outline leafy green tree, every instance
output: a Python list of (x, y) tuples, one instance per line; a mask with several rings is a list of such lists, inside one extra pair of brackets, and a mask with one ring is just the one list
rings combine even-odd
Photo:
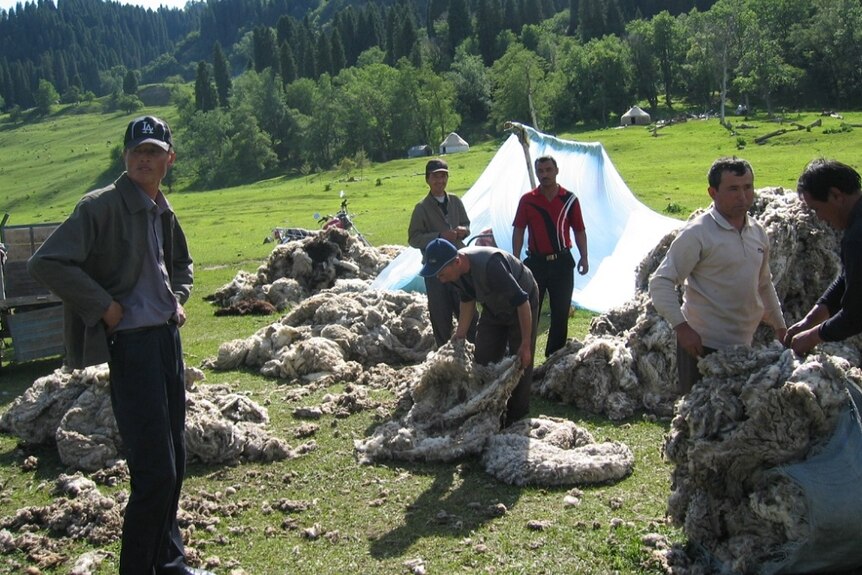
[(670, 110), (673, 106), (672, 99), (677, 86), (677, 79), (686, 54), (684, 31), (679, 22), (665, 10), (653, 17), (651, 23), (653, 31), (652, 38), (653, 49), (658, 60), (664, 96), (665, 104)]
[(655, 55), (652, 42), (653, 34), (653, 28), (649, 22), (642, 20), (632, 20), (627, 26), (626, 41), (632, 56), (633, 86), (636, 96), (640, 99), (648, 100), (650, 109), (654, 112), (658, 105), (658, 61)]
[(122, 94), (117, 101), (117, 107), (122, 110), (127, 114), (130, 114), (143, 108), (144, 104), (138, 96), (134, 94)]
[(385, 64), (371, 64), (360, 68), (349, 68), (342, 71), (337, 78), (339, 86), (336, 95), (339, 130), (344, 136), (345, 150), (335, 156), (340, 157), (347, 155), (346, 150), (354, 151), (364, 147), (373, 160), (384, 161), (401, 155), (402, 142), (394, 142), (392, 136), (394, 129), (393, 101), (398, 86), (399, 74), (397, 70)]
[(632, 92), (630, 88), (632, 75), (631, 64), (631, 55), (627, 45), (616, 36), (606, 36), (600, 39), (591, 41), (584, 46), (585, 52), (586, 72), (584, 82), (587, 104), (584, 114), (606, 124), (613, 113), (621, 114), (629, 107), (632, 96)]
[(741, 46), (741, 34), (744, 20), (750, 17), (751, 12), (745, 5), (745, 0), (719, 0), (706, 12), (701, 14), (693, 13), (688, 19), (690, 36), (693, 43), (697, 45), (697, 54), (701, 59), (701, 63), (708, 67), (719, 90), (720, 106), (720, 120), (724, 124), (726, 113), (725, 109), (728, 91), (732, 81), (731, 75), (738, 62)]
[(491, 85), (486, 68), (480, 56), (470, 53), (460, 47), (448, 74), (455, 91), (455, 109), (464, 119), (472, 122), (481, 123), (487, 120), (491, 104)]
[(404, 149), (417, 142), (427, 143), (441, 141), (460, 124), (461, 118), (454, 110), (455, 90), (451, 82), (437, 74), (428, 66), (416, 69), (405, 60), (401, 60), (398, 69), (398, 84), (392, 102), (395, 108), (393, 125), (396, 130), (396, 137)]
[(286, 86), (293, 82), (297, 79), (298, 75), (297, 65), (293, 55), (293, 51), (288, 43), (286, 42), (281, 44), (280, 52), (281, 74), (283, 82)]
[(49, 114), (53, 105), (57, 103), (59, 99), (59, 95), (53, 85), (48, 80), (42, 79), (39, 82), (35, 98), (36, 104), (36, 114), (43, 116)]
[(797, 25), (791, 29), (796, 42), (796, 51), (804, 58), (806, 73), (805, 87), (812, 100), (825, 107), (844, 107), (857, 106), (862, 99), (862, 4), (852, 0), (818, 0), (815, 4), (816, 8), (808, 22)]
[(547, 117), (547, 102), (538, 97), (540, 92), (539, 87), (545, 79), (547, 64), (543, 59), (520, 44), (514, 44), (509, 47), (504, 55), (493, 64), (489, 72), (492, 88), (492, 100), (490, 116), (494, 123), (499, 127), (507, 121), (516, 121), (532, 125), (537, 129), (541, 129)]
[(138, 88), (138, 76), (134, 70), (128, 70), (123, 80), (123, 92), (128, 95), (133, 95), (137, 94)]
[(218, 97), (218, 103), (220, 107), (225, 108), (229, 106), (229, 97), (232, 83), (230, 69), (229, 65), (219, 42), (215, 42), (213, 46), (213, 73), (216, 90)]

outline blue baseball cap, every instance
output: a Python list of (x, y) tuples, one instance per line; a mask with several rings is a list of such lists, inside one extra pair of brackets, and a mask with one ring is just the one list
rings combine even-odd
[(437, 238), (429, 242), (425, 250), (424, 265), (420, 272), (420, 276), (425, 277), (435, 276), (447, 265), (456, 259), (458, 252), (456, 247), (450, 242), (442, 238)]

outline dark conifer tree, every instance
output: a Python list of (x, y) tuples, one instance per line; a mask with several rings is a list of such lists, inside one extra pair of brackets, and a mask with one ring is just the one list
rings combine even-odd
[(123, 93), (127, 95), (133, 95), (137, 94), (138, 88), (138, 78), (134, 70), (128, 70), (125, 75), (123, 81)]
[(450, 55), (454, 55), (455, 49), (466, 39), (472, 35), (472, 28), (470, 15), (466, 0), (450, 0), (447, 20), (449, 28), (449, 35)]
[(498, 55), (496, 46), (497, 38), (502, 28), (502, 15), (501, 11), (500, 0), (480, 0), (477, 16), (477, 33), (479, 48), (483, 61), (486, 66), (491, 66)]
[(585, 43), (594, 38), (600, 38), (604, 35), (605, 27), (605, 17), (606, 13), (604, 0), (580, 0), (579, 23), (579, 35), (582, 42)]
[(230, 67), (219, 42), (215, 42), (213, 48), (213, 73), (218, 99), (218, 103), (221, 108), (229, 108), (229, 97), (232, 85)]
[(208, 64), (204, 61), (200, 61), (198, 64), (195, 85), (195, 109), (204, 112), (210, 111), (215, 109), (217, 105), (218, 97), (215, 87), (211, 79)]
[(278, 53), (275, 42), (275, 35), (271, 27), (263, 26), (258, 26), (252, 31), (254, 67), (255, 71), (260, 72), (268, 68), (278, 71), (280, 68), (277, 61), (278, 57)]
[(320, 31), (317, 36), (316, 49), (315, 51), (317, 64), (317, 73), (318, 75), (326, 73), (333, 75), (332, 64), (332, 59), (331, 46), (328, 35), (324, 31)]
[(523, 20), (521, 16), (520, 4), (520, 0), (505, 0), (503, 16), (503, 28), (518, 33), (519, 33), (523, 25)]
[(296, 61), (293, 54), (293, 51), (287, 42), (282, 42), (280, 49), (281, 77), (285, 86), (296, 80), (298, 76)]
[(332, 63), (332, 75), (336, 75), (343, 69), (347, 67), (347, 60), (341, 34), (338, 27), (332, 29), (332, 32), (330, 38), (330, 43)]
[(573, 36), (577, 33), (579, 9), (579, 0), (569, 0), (569, 22), (568, 27), (566, 33), (569, 36)]

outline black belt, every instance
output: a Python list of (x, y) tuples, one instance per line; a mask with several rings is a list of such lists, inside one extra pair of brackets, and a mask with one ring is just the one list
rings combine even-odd
[(172, 318), (164, 323), (150, 326), (146, 326), (135, 328), (119, 330), (114, 333), (120, 335), (135, 334), (162, 328), (177, 323)]
[(566, 249), (561, 251), (546, 255), (538, 254), (530, 254), (530, 257), (535, 257), (535, 258), (547, 261), (554, 261), (566, 254), (570, 252), (570, 249)]

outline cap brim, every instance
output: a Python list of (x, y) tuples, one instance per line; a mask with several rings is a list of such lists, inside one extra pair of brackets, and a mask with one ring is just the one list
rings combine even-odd
[(420, 277), (430, 277), (435, 276), (445, 267), (451, 263), (457, 258), (457, 254), (448, 260), (441, 264), (425, 264), (420, 272)]
[(169, 151), (171, 146), (166, 142), (157, 139), (151, 138), (141, 138), (143, 139), (133, 140), (128, 143), (125, 148), (126, 150), (130, 150), (144, 144), (153, 144), (158, 146), (164, 150)]
[(433, 169), (429, 171), (429, 173), (442, 172), (447, 172), (448, 174), (448, 168), (436, 168), (438, 169)]

